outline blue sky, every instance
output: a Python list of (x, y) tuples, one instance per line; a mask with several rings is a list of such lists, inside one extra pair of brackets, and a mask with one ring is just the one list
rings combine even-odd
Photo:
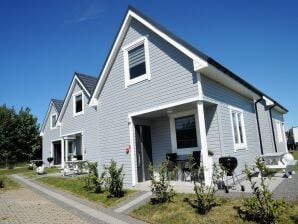
[(250, 1), (246, 0), (210, 1), (163, 1), (159, 0), (137, 1), (102, 1), (94, 0), (90, 1), (76, 0), (61, 1), (1, 0), (0, 6), (0, 103), (19, 108), (23, 106), (31, 108), (34, 115), (42, 122), (51, 98), (64, 99), (68, 86), (75, 71), (97, 76), (106, 57), (128, 5), (132, 5), (157, 21), (162, 25), (213, 58), (263, 91), (289, 109), (290, 112), (286, 115), (286, 126), (298, 125), (298, 100), (297, 96), (298, 76), (298, 1), (276, 1), (266, 0)]

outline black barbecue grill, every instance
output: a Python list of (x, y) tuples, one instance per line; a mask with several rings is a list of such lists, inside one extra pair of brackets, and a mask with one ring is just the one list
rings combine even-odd
[[(225, 173), (226, 173), (226, 177), (225, 188), (226, 193), (229, 193), (229, 188), (230, 186), (228, 184), (228, 177), (231, 176), (233, 180), (233, 186), (230, 187), (234, 187), (235, 186), (234, 173), (235, 169), (237, 168), (238, 162), (236, 157), (226, 156), (228, 157), (220, 157), (219, 159), (219, 163), (222, 167)], [(241, 185), (239, 180), (236, 174), (235, 176), (236, 178), (238, 183), (241, 187), (241, 191), (245, 191), (245, 189), (243, 185)]]

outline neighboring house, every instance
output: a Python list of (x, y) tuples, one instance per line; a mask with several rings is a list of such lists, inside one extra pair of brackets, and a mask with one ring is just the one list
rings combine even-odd
[[(43, 160), (46, 161), (47, 157), (54, 157), (54, 164), (60, 164), (64, 167), (64, 161), (70, 160), (73, 155), (82, 156), (82, 159), (86, 159), (87, 153), (95, 152), (96, 148), (96, 144), (93, 138), (96, 138), (96, 128), (97, 124), (95, 123), (97, 114), (96, 111), (88, 106), (88, 102), (95, 87), (96, 86), (97, 78), (79, 73), (75, 73), (66, 95), (64, 101), (53, 100), (49, 107), (49, 111), (46, 116), (41, 131), (43, 138)], [(92, 154), (88, 159), (96, 160), (96, 155)], [(54, 107), (57, 103), (59, 101), (59, 107)], [(55, 112), (52, 111), (56, 108)]]
[[(59, 138), (66, 143), (60, 148), (68, 155), (64, 158), (70, 159), (74, 152), (69, 150), (69, 141), (80, 138), (81, 153), (85, 159), (97, 161), (100, 169), (112, 159), (124, 166), (126, 185), (132, 185), (149, 179), (148, 170), (148, 164), (152, 163), (156, 167), (165, 159), (167, 153), (177, 153), (180, 157), (189, 155), (194, 151), (201, 151), (203, 164), (206, 168), (204, 173), (206, 181), (210, 183), (210, 167), (208, 167), (208, 149), (214, 152), (213, 160), (217, 162), (219, 157), (228, 155), (237, 157), (239, 165), (236, 172), (240, 174), (245, 164), (252, 165), (256, 157), (264, 153), (287, 152), (287, 147), (284, 132), (284, 120), (283, 115), (288, 112), (283, 106), (233, 73), (210, 57), (197, 50), (165, 29), (155, 22), (135, 9), (129, 8), (100, 74), (94, 90), (84, 91), (84, 84), (79, 83), (80, 78), (75, 76), (69, 89), (58, 119), (58, 123), (61, 132)], [(84, 96), (84, 114), (73, 116), (75, 97), (77, 91), (82, 91)], [(50, 136), (51, 129), (43, 129), (43, 154), (47, 155), (51, 142), (44, 136)]]

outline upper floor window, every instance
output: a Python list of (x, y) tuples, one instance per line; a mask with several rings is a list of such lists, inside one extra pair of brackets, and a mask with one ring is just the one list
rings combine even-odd
[(125, 87), (129, 87), (128, 86), (144, 80), (150, 80), (150, 73), (149, 58), (148, 45), (148, 41), (146, 37), (142, 37), (130, 44), (124, 47), (123, 46), (124, 60), (125, 84)]
[(232, 125), (232, 129), (234, 144), (235, 150), (248, 148), (247, 147), (246, 140), (246, 136), (244, 124), (243, 111), (235, 108), (230, 108), (231, 117)]
[(73, 104), (74, 116), (76, 116), (84, 113), (83, 102), (83, 95), (82, 91), (79, 92), (73, 95)]
[(55, 129), (56, 127), (57, 118), (57, 114), (52, 114), (51, 117), (51, 129)]

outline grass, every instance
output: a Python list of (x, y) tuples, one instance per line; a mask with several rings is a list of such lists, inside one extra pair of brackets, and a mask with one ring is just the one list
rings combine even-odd
[[(42, 175), (37, 174), (35, 170), (27, 170), (30, 172), (25, 172), (21, 174), (25, 176), (27, 177), (30, 178), (42, 177)], [(45, 174), (57, 173), (61, 172), (59, 170), (59, 168), (55, 167), (50, 167), (52, 168), (47, 167), (46, 169), (45, 167)]]
[[(200, 215), (196, 213), (196, 209), (192, 204), (195, 199), (195, 194), (179, 194), (174, 198), (173, 202), (162, 204), (156, 204), (154, 205), (149, 202), (133, 211), (130, 214), (131, 216), (149, 223), (170, 224), (186, 223), (189, 224), (209, 224), (216, 223), (239, 224), (244, 224), (255, 223), (251, 222), (245, 221), (239, 217), (235, 208), (241, 204), (241, 198), (235, 199), (220, 199), (220, 205), (212, 209), (208, 214), (204, 215)], [(282, 223), (297, 223), (298, 219), (298, 201), (291, 205), (291, 209), (288, 210), (288, 214), (285, 214), (285, 217), (282, 217), (283, 221)]]
[[(40, 176), (41, 175), (36, 174), (36, 171), (34, 170), (29, 170), (28, 167), (20, 167), (22, 168), (6, 169), (1, 169), (0, 172), (0, 179), (4, 180), (5, 186), (5, 188), (1, 189), (0, 190), (1, 191), (5, 190), (16, 189), (21, 187), (21, 185), (9, 178), (9, 175), (16, 174), (21, 174), (26, 176), (27, 177), (32, 178)], [(59, 172), (58, 168), (54, 167), (50, 168), (45, 168), (45, 172), (48, 173), (54, 173)]]
[[(292, 153), (296, 161), (297, 159), (298, 161), (298, 150), (292, 150), (294, 151), (290, 151), (288, 152)], [(294, 171), (298, 171), (298, 163), (297, 163), (294, 169), (296, 170)]]
[(44, 177), (36, 179), (41, 182), (49, 185), (69, 192), (75, 195), (86, 199), (92, 201), (96, 202), (100, 202), (103, 206), (109, 207), (115, 205), (124, 200), (135, 193), (135, 191), (126, 189), (124, 197), (120, 198), (112, 198), (108, 197), (108, 192), (104, 191), (103, 193), (95, 193), (91, 191), (86, 191), (84, 188), (84, 181), (79, 178), (61, 177)]
[[(14, 167), (22, 167), (27, 166), (25, 165), (29, 163), (27, 162), (16, 162), (18, 163), (14, 163)], [(6, 162), (4, 161), (0, 161), (0, 169), (5, 169), (6, 167)]]

